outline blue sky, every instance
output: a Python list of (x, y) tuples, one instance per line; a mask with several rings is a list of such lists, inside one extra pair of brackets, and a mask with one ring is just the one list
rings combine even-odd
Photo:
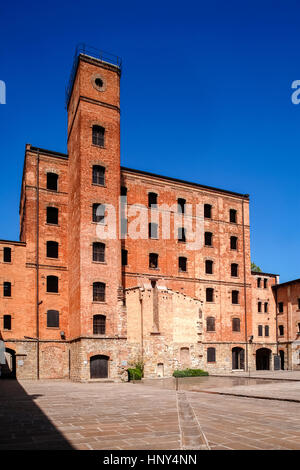
[(198, 182), (204, 184), (250, 194), (251, 238), (252, 260), (266, 272), (280, 273), (282, 282), (300, 277), (300, 252), (299, 248), (300, 212), (299, 193), (300, 107), (291, 103), (291, 83), (300, 78), (300, 31), (299, 24), (300, 4), (295, 1), (220, 1), (129, 1), (102, 2), (89, 0), (82, 1), (16, 2), (1, 5), (0, 52), (0, 79), (7, 83), (7, 105), (0, 105), (0, 153), (1, 157), (0, 188), (0, 238), (19, 239), (18, 209), (25, 143), (66, 153), (66, 112), (64, 108), (64, 92), (71, 68), (75, 46), (82, 42), (121, 56), (123, 60), (121, 91), (121, 157), (122, 165)]

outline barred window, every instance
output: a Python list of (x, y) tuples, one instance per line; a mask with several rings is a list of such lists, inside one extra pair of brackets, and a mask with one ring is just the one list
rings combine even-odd
[(57, 191), (58, 189), (58, 175), (54, 173), (49, 172), (48, 174), (47, 172), (47, 188), (48, 190)]
[(105, 244), (100, 242), (94, 242), (93, 245), (93, 261), (102, 262), (106, 261), (105, 260)]
[(104, 147), (104, 140), (105, 130), (103, 127), (96, 125), (95, 124), (92, 128), (92, 144), (100, 147)]
[(237, 244), (238, 238), (235, 236), (231, 236), (230, 239), (230, 246), (231, 250), (237, 250)]
[(101, 223), (104, 224), (105, 222), (105, 205), (98, 203), (94, 203), (92, 209), (92, 218), (93, 222)]
[(58, 278), (59, 277), (55, 276), (50, 275), (52, 276), (47, 276), (47, 284), (46, 288), (47, 292), (58, 293)]
[(214, 289), (212, 288), (206, 288), (206, 302), (213, 302), (214, 300)]
[(207, 317), (206, 322), (206, 330), (209, 332), (214, 332), (215, 330), (215, 317)]
[(6, 282), (6, 280), (3, 284), (3, 295), (6, 297), (10, 297), (11, 295), (11, 282)]
[(239, 302), (239, 291), (233, 290), (232, 293), (232, 304), (238, 304)]
[(205, 246), (212, 246), (212, 242), (213, 234), (210, 232), (205, 232), (204, 236), (205, 240)]
[(237, 211), (234, 209), (230, 209), (230, 222), (232, 223), (236, 223), (237, 221)]
[(47, 207), (47, 214), (46, 219), (47, 223), (52, 224), (58, 224), (58, 208), (54, 207)]
[(93, 285), (93, 301), (97, 301), (104, 302), (105, 300), (105, 284), (101, 282), (94, 282)]
[(9, 247), (4, 247), (3, 252), (3, 261), (6, 262), (11, 262), (11, 248)]
[(211, 260), (206, 260), (205, 263), (205, 273), (208, 274), (213, 274), (213, 261)]
[(211, 216), (212, 206), (209, 204), (204, 204), (204, 217), (207, 218), (211, 218)]
[(58, 328), (59, 326), (59, 311), (55, 310), (48, 310), (47, 313), (47, 327), (54, 327)]
[(52, 241), (47, 241), (46, 246), (46, 256), (50, 258), (58, 258), (58, 242)]
[(95, 184), (103, 186), (105, 185), (105, 169), (103, 166), (95, 165), (94, 165), (92, 169), (92, 180), (93, 184)]
[(11, 330), (11, 315), (4, 315), (3, 318), (3, 329), (6, 330)]
[(238, 277), (238, 264), (234, 263), (232, 263), (231, 266), (231, 276), (234, 277)]
[(186, 272), (187, 270), (187, 258), (185, 257), (179, 257), (178, 259), (178, 263), (179, 271), (182, 272)]
[(181, 213), (185, 213), (185, 208), (186, 200), (182, 198), (178, 198), (177, 200), (178, 208), (178, 212)]
[(216, 362), (216, 352), (215, 348), (209, 347), (211, 348), (207, 348), (207, 362)]
[(158, 254), (154, 253), (150, 253), (149, 256), (149, 268), (158, 268)]
[(106, 317), (103, 315), (94, 315), (93, 318), (93, 334), (105, 334), (106, 330)]
[(240, 332), (240, 319), (238, 318), (233, 318), (232, 321), (232, 331), (236, 332)]
[(152, 222), (148, 224), (148, 232), (149, 238), (154, 239), (158, 239), (158, 224)]
[(148, 207), (156, 207), (157, 205), (157, 201), (158, 195), (156, 193), (152, 192), (151, 192), (149, 193), (148, 194)]

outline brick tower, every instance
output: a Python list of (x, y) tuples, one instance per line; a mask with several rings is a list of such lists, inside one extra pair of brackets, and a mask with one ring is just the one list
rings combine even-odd
[[(118, 234), (118, 220), (117, 213), (120, 191), (120, 65), (118, 61), (102, 60), (81, 53), (76, 55), (67, 98), (68, 120), (69, 188), (68, 254), (70, 283), (69, 296), (70, 344), (70, 377), (76, 380), (108, 375), (112, 378), (119, 376), (122, 351), (122, 341), (125, 345), (125, 333), (123, 320), (121, 262), (121, 244)], [(107, 226), (107, 204), (116, 208), (116, 237), (103, 240), (98, 234), (99, 223)]]

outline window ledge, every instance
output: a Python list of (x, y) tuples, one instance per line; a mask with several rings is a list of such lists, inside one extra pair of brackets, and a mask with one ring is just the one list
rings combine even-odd
[(60, 293), (58, 292), (50, 292), (46, 291), (46, 294), (55, 295), (60, 295)]
[(105, 262), (101, 261), (98, 261), (92, 260), (92, 263), (96, 264), (107, 265), (107, 262), (103, 261)]
[(101, 305), (106, 304), (108, 303), (105, 301), (92, 301), (93, 304), (103, 304)]
[(92, 184), (92, 186), (102, 187), (103, 188), (107, 188), (107, 185), (104, 184), (104, 185), (96, 183), (92, 183), (94, 182), (90, 183)]
[(46, 222), (45, 225), (59, 227), (60, 225), (59, 224)]

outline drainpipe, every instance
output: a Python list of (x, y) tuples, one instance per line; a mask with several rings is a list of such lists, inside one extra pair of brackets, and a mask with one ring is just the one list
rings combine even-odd
[(37, 180), (36, 187), (37, 194), (36, 203), (36, 327), (37, 349), (37, 381), (40, 377), (40, 368), (39, 355), (40, 351), (39, 338), (39, 303), (40, 305), (39, 296), (39, 170), (40, 154), (38, 148), (37, 157), (37, 161), (36, 176)]
[(275, 316), (276, 322), (276, 353), (278, 357), (279, 352), (279, 348), (278, 331), (278, 302), (277, 293), (277, 289), (275, 286), (275, 295), (276, 313), (276, 318)]
[(141, 354), (142, 362), (144, 359), (144, 352), (143, 335), (143, 299), (141, 291), (139, 294), (140, 296), (141, 315)]
[(247, 321), (247, 301), (246, 280), (246, 267), (245, 263), (246, 259), (245, 252), (245, 237), (244, 216), (244, 200), (242, 200), (242, 214), (243, 234), (243, 255), (244, 275), (244, 304), (245, 324), (245, 337), (246, 357), (246, 367), (245, 369), (247, 372), (248, 368), (248, 342)]

